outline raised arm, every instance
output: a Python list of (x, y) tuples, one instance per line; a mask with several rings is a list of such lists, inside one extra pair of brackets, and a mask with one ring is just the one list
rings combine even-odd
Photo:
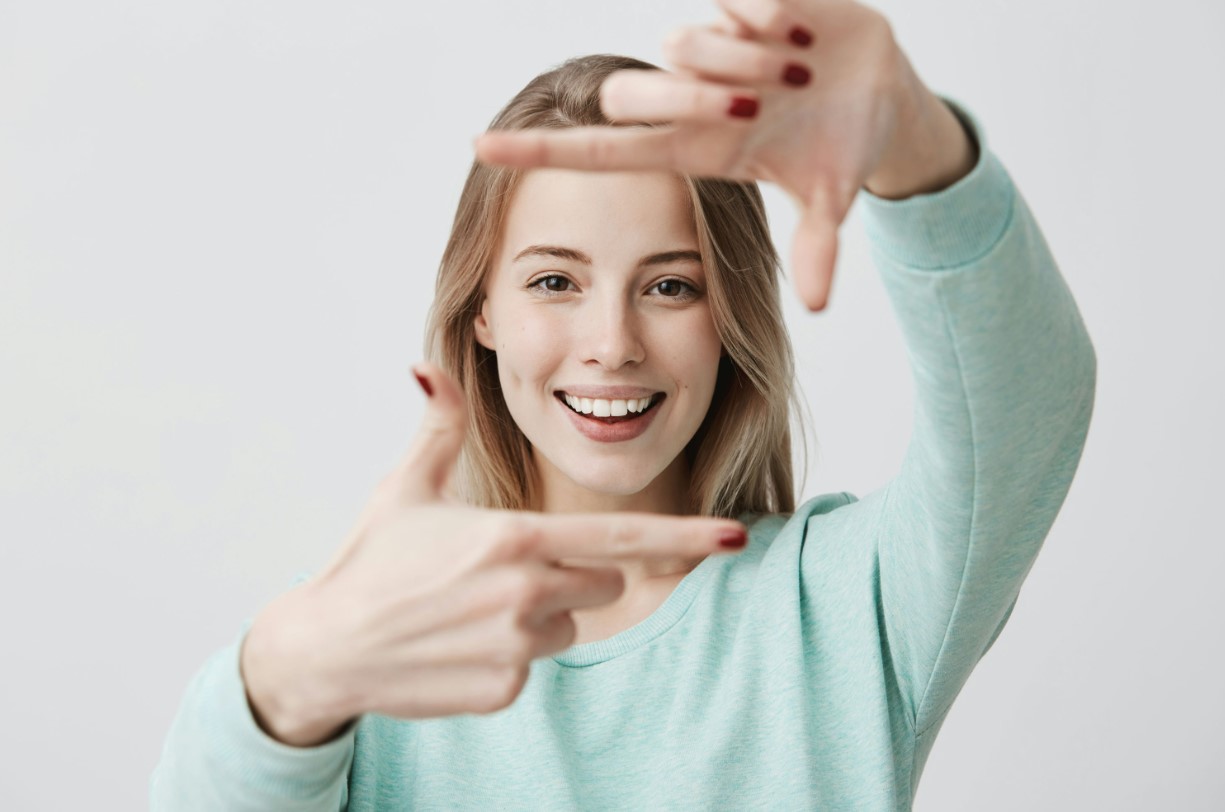
[(899, 473), (886, 486), (863, 499), (859, 509), (875, 512), (883, 621), (897, 682), (918, 736), (935, 732), (976, 663), (995, 640), (1011, 612), (1021, 586), (1067, 494), (1084, 446), (1094, 400), (1096, 372), (1095, 353), (1074, 301), (1031, 212), (998, 158), (988, 149), (982, 126), (964, 107), (947, 99), (981, 147), (973, 171), (943, 191), (897, 200), (862, 194), (863, 215), (872, 250), (907, 344), (915, 388), (914, 430)]
[(665, 41), (665, 51), (682, 72), (616, 71), (601, 84), (601, 109), (612, 121), (658, 123), (657, 127), (593, 127), (486, 132), (475, 144), (478, 159), (488, 164), (615, 171), (652, 169), (778, 183), (801, 208), (791, 255), (796, 292), (812, 311), (826, 307), (838, 247), (838, 228), (854, 203), (862, 203), (875, 261), (882, 272), (910, 352), (917, 396), (913, 438), (898, 476), (854, 509), (874, 527), (879, 556), (881, 609), (894, 669), (916, 732), (934, 731), (972, 668), (998, 633), (1065, 496), (1084, 444), (1095, 388), (1095, 355), (1072, 297), (1023, 198), (965, 108), (931, 94), (915, 72), (883, 14), (852, 0), (753, 0), (712, 26), (682, 28)]

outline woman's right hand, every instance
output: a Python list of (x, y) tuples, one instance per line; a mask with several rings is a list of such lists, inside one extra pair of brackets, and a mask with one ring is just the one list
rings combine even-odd
[(369, 711), (400, 718), (428, 718), (467, 713), (489, 713), (508, 707), (526, 684), (532, 659), (569, 648), (577, 633), (570, 611), (610, 603), (621, 595), (625, 585), (619, 568), (561, 567), (560, 559), (701, 558), (713, 552), (728, 552), (721, 539), (746, 533), (743, 525), (732, 520), (623, 512), (606, 514), (554, 514), (474, 508), (446, 498), (443, 493), (460, 452), (466, 431), (466, 406), (460, 387), (436, 365), (423, 363), (416, 368), (433, 392), (419, 433), (401, 464), (381, 482), (350, 535), (327, 566), (310, 580), (276, 598), (257, 615), (242, 645), (240, 665), (252, 712), (265, 732), (288, 745), (312, 746), (333, 738), (356, 717)]

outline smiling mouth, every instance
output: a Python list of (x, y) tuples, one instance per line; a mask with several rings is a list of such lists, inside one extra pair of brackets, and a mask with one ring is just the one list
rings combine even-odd
[(565, 407), (581, 417), (606, 424), (613, 424), (635, 420), (652, 411), (665, 399), (666, 394), (661, 392), (653, 395), (650, 403), (647, 408), (639, 412), (630, 412), (622, 416), (614, 416), (602, 417), (576, 410), (567, 403), (562, 392), (554, 392), (554, 397), (562, 403)]

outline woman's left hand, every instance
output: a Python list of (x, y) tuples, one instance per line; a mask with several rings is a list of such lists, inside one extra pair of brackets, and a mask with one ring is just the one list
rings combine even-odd
[[(792, 250), (795, 286), (810, 310), (821, 310), (826, 305), (837, 255), (839, 229), (858, 193), (892, 154), (914, 161), (914, 146), (897, 137), (932, 95), (920, 83), (895, 41), (890, 24), (880, 13), (850, 0), (718, 0), (725, 16), (712, 26), (681, 28), (666, 39), (665, 54), (678, 71), (623, 70), (610, 75), (601, 86), (601, 108), (612, 121), (663, 124), (655, 127), (586, 127), (486, 132), (474, 142), (478, 160), (492, 164), (596, 170), (671, 170), (689, 175), (775, 182), (789, 193), (802, 210)], [(757, 102), (755, 116), (742, 115)]]

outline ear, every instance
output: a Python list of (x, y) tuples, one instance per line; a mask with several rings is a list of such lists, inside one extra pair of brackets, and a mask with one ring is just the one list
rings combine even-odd
[(488, 322), (488, 297), (483, 297), (479, 311), (474, 320), (474, 328), (477, 341), (483, 346), (491, 350), (496, 351), (496, 346), (491, 329)]

